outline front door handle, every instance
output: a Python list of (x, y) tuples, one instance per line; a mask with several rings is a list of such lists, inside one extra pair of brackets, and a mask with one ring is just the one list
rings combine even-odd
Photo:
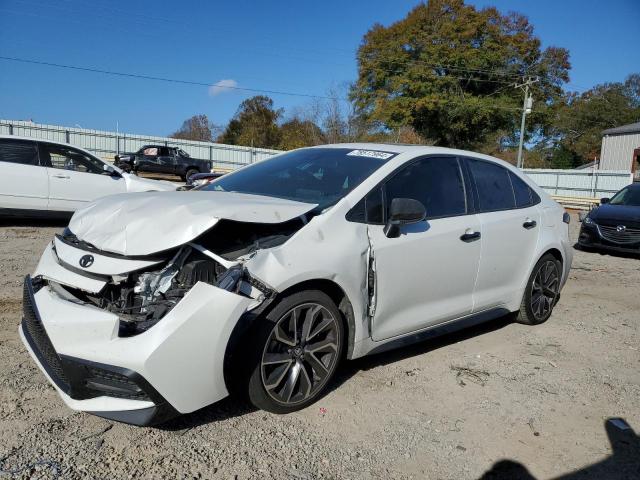
[(60, 175), (53, 175), (53, 177), (63, 179), (70, 179), (70, 176)]
[(459, 238), (464, 242), (469, 243), (477, 240), (481, 238), (481, 233), (477, 231), (475, 231), (471, 229), (467, 229), (463, 235)]
[(522, 226), (526, 229), (528, 229), (528, 230), (533, 228), (536, 227), (537, 223), (536, 221), (531, 219), (527, 218), (523, 224)]

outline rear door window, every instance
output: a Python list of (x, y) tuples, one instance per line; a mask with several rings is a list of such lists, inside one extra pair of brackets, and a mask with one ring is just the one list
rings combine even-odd
[(38, 149), (35, 143), (27, 141), (11, 140), (2, 139), (0, 142), (0, 162), (14, 163), (17, 164), (37, 166), (39, 165)]
[(473, 159), (468, 159), (468, 164), (476, 186), (478, 197), (478, 207), (481, 212), (486, 212), (511, 209), (516, 208), (516, 202), (514, 192), (508, 170), (492, 162)]
[(509, 172), (510, 177), (515, 197), (516, 205), (517, 208), (524, 208), (538, 203), (539, 198), (531, 188), (520, 178), (512, 172)]

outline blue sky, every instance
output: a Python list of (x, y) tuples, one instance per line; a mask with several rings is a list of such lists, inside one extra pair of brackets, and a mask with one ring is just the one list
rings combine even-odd
[[(209, 83), (225, 80), (242, 87), (323, 95), (332, 87), (340, 88), (356, 78), (355, 52), (363, 35), (375, 21), (387, 25), (404, 17), (417, 0), (305, 1), (166, 1), (0, 0), (0, 55)], [(206, 113), (215, 123), (227, 123), (241, 101), (253, 94), (240, 91), (211, 92), (206, 86), (190, 86), (0, 61), (0, 118), (33, 120), (37, 122), (114, 131), (118, 121), (122, 132), (165, 135), (177, 129), (183, 120), (196, 113)], [(640, 1), (636, 0), (477, 0), (469, 2), (481, 7), (495, 4), (503, 13), (512, 9), (528, 16), (544, 46), (553, 45), (570, 49), (572, 67), (569, 89), (585, 89), (602, 82), (623, 80), (630, 73), (640, 71)], [(271, 94), (277, 106), (290, 110), (309, 103), (309, 99)]]

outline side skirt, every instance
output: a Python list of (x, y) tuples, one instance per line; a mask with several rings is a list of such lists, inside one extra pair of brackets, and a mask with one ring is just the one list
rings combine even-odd
[(359, 355), (352, 357), (354, 358), (383, 352), (403, 347), (464, 329), (487, 322), (511, 313), (507, 308), (501, 307), (480, 312), (433, 326), (420, 331), (393, 338), (380, 342), (376, 342), (369, 338), (363, 341), (359, 351)]

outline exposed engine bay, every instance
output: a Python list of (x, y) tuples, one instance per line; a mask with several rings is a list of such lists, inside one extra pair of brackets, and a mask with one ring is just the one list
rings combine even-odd
[[(184, 246), (179, 249), (171, 259), (160, 270), (141, 272), (134, 272), (121, 278), (113, 278), (98, 295), (75, 291), (74, 295), (92, 303), (100, 308), (116, 314), (120, 317), (120, 336), (128, 336), (143, 332), (152, 326), (174, 307), (199, 280), (216, 286), (219, 278), (230, 272), (216, 262), (189, 246)], [(241, 269), (236, 267), (237, 277), (241, 275)]]

